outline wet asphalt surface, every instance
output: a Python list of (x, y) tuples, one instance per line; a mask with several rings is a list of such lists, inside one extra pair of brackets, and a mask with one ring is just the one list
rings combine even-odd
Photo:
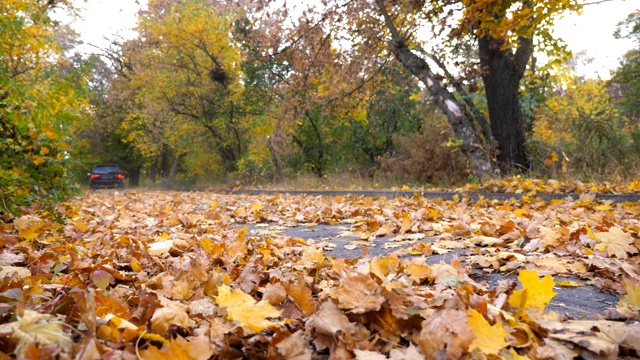
[[(250, 236), (258, 236), (262, 234), (267, 234), (297, 238), (324, 247), (326, 255), (338, 258), (351, 258), (385, 256), (408, 247), (418, 242), (432, 243), (437, 238), (425, 238), (399, 243), (395, 241), (393, 237), (382, 237), (367, 241), (369, 245), (365, 246), (363, 241), (349, 233), (349, 224), (328, 225), (324, 224), (309, 226), (302, 225), (294, 227), (279, 227), (274, 224), (253, 224), (249, 226)], [(557, 286), (553, 289), (557, 294), (548, 305), (548, 309), (575, 319), (593, 319), (603, 314), (606, 309), (614, 308), (619, 299), (616, 295), (603, 292), (595, 286), (587, 285), (580, 287), (561, 287)], [(500, 280), (512, 280), (517, 281), (517, 274), (489, 273), (477, 269), (469, 274), (472, 279), (491, 288), (495, 288)], [(453, 249), (445, 254), (434, 254), (427, 257), (427, 264), (448, 263), (455, 257), (462, 259), (466, 256), (471, 254), (473, 248), (465, 248), (461, 249)], [(554, 280), (578, 280), (570, 277), (554, 277)], [(364, 252), (364, 248), (368, 248), (368, 256)], [(400, 257), (410, 257), (413, 255), (400, 255)], [(355, 246), (354, 241), (361, 241)]]

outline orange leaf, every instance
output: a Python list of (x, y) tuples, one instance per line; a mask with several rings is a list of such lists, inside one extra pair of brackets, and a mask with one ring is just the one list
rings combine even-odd
[(299, 275), (294, 283), (290, 284), (285, 282), (285, 287), (288, 295), (291, 297), (304, 313), (306, 316), (310, 316), (315, 310), (315, 302), (312, 296), (312, 292), (303, 279), (303, 275)]

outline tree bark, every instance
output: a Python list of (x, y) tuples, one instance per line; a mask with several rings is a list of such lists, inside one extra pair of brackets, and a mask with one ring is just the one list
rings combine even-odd
[(510, 49), (502, 49), (502, 42), (494, 39), (485, 37), (478, 40), (483, 83), (485, 88), (492, 133), (494, 137), (497, 154), (498, 165), (504, 172), (528, 170), (529, 164), (525, 144), (526, 122), (520, 107), (519, 90), (519, 85), (532, 51), (532, 38), (519, 38), (520, 45), (514, 55)]
[(169, 174), (167, 178), (170, 182), (174, 179), (177, 174), (178, 169), (181, 159), (185, 157), (188, 153), (189, 152), (184, 152), (174, 157), (170, 170)]
[(128, 175), (129, 179), (129, 184), (128, 182), (129, 187), (138, 187), (139, 185), (140, 174), (141, 170), (141, 166), (137, 166), (129, 171)]
[(494, 171), (494, 165), (477, 132), (473, 125), (472, 118), (464, 105), (460, 103), (431, 70), (426, 61), (411, 51), (406, 44), (404, 39), (398, 32), (384, 6), (383, 0), (377, 0), (379, 9), (391, 34), (390, 50), (401, 63), (424, 84), (438, 106), (445, 114), (451, 129), (456, 137), (462, 140), (463, 144), (461, 150), (468, 160), (470, 168), (473, 174), (479, 177), (484, 178), (491, 176)]
[(322, 178), (324, 174), (324, 149), (322, 136), (311, 115), (308, 111), (305, 111), (305, 114), (311, 124), (318, 143), (317, 152), (317, 162), (314, 169), (318, 177)]

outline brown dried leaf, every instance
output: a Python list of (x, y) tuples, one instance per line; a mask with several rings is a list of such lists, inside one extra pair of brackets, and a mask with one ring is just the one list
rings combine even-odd
[(356, 273), (350, 274), (343, 278), (338, 287), (332, 294), (338, 299), (340, 308), (348, 310), (353, 313), (359, 314), (369, 311), (374, 311), (379, 310), (385, 299), (380, 293), (380, 289), (376, 282), (367, 274)]
[(627, 259), (629, 254), (634, 254), (638, 253), (638, 249), (633, 245), (634, 241), (633, 237), (618, 227), (612, 227), (606, 232), (602, 232), (593, 234), (592, 237), (598, 241), (595, 247), (597, 251), (605, 252), (610, 256), (614, 256), (620, 259)]

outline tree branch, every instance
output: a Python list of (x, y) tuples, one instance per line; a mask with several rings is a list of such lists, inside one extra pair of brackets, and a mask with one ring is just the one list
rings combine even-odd
[(486, 140), (492, 141), (492, 132), (489, 124), (486, 119), (482, 113), (472, 101), (469, 94), (462, 86), (453, 76), (448, 70), (443, 62), (434, 55), (425, 52), (429, 58), (431, 58), (436, 64), (444, 73), (447, 80), (453, 85), (456, 90), (460, 95), (465, 104), (471, 111), (474, 117), (481, 127)]

